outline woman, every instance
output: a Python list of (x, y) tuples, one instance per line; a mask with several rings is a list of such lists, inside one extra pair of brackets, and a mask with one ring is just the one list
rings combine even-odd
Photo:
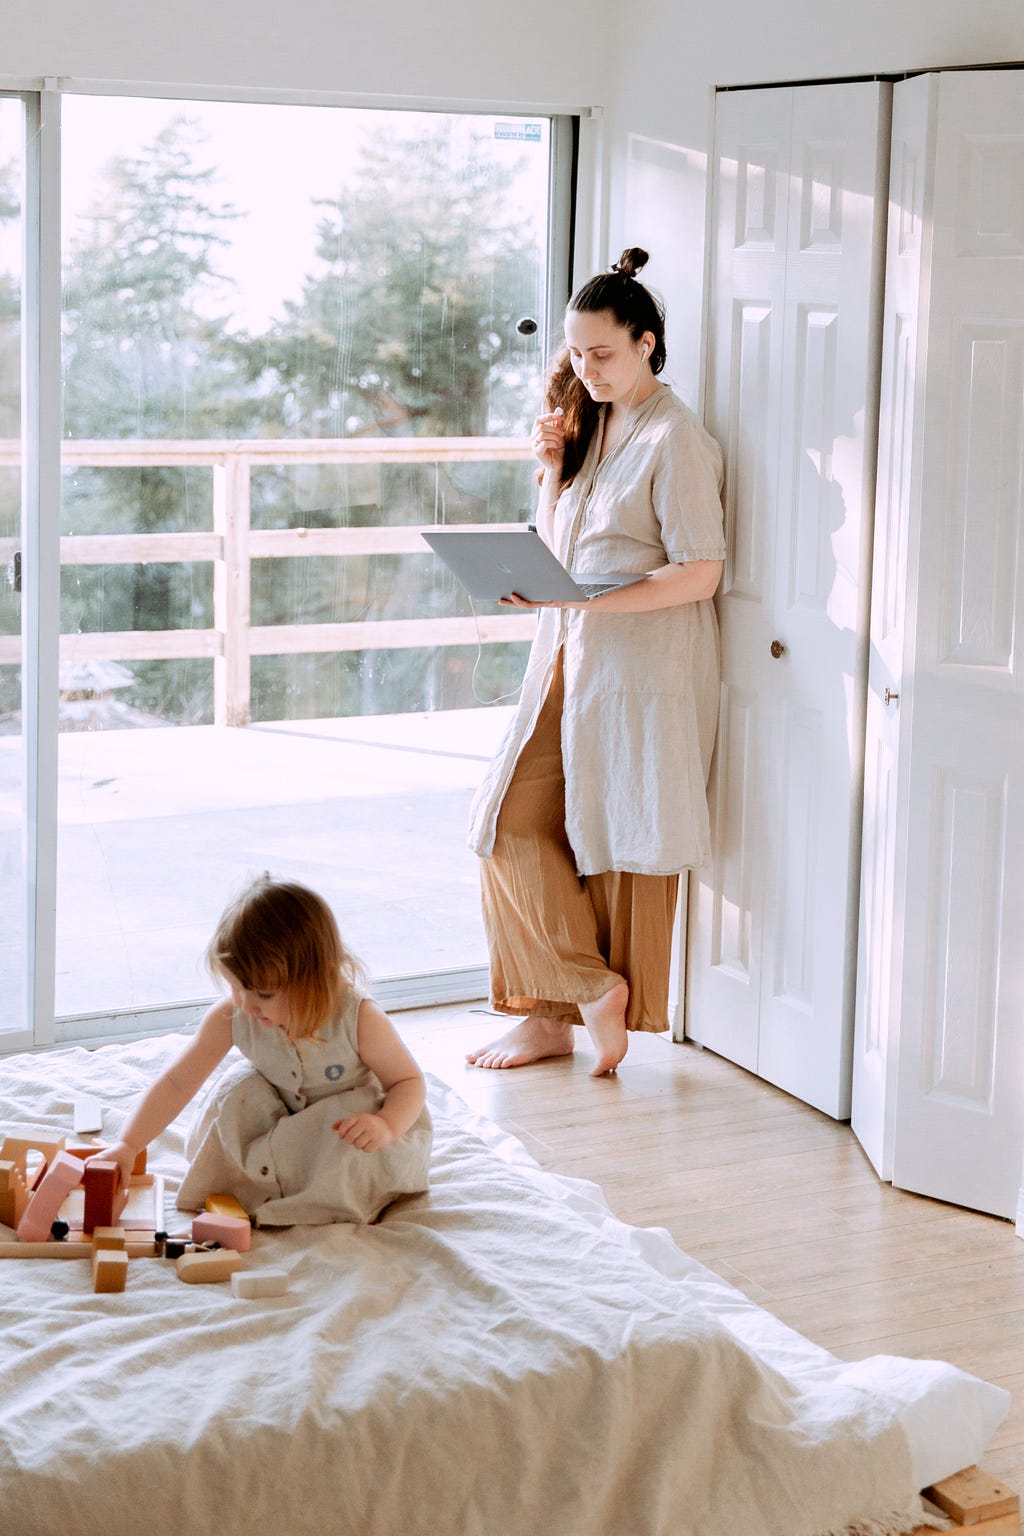
[(470, 842), (481, 858), (483, 911), (490, 952), (492, 1001), (497, 1012), (525, 1017), (500, 1038), (466, 1057), (479, 1068), (515, 1067), (573, 1051), (574, 1025), (583, 1022), (597, 1051), (592, 1076), (613, 1071), (626, 1053), (629, 1029), (661, 1031), (668, 1027), (668, 985), (679, 872), (709, 861), (706, 783), (718, 714), (719, 648), (713, 603), (723, 562), (720, 450), (687, 408), (657, 377), (665, 365), (664, 312), (637, 276), (648, 255), (634, 247), (574, 295), (564, 318), (565, 347), (549, 378), (545, 413), (535, 421), (531, 445), (543, 469), (536, 526), (564, 564), (575, 571), (647, 573), (645, 579), (586, 601), (533, 604), (512, 596), (513, 606), (542, 608), (519, 703), (501, 748), (473, 803)]

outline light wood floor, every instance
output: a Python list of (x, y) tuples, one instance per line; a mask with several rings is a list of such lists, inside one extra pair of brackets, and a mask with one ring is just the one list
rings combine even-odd
[(614, 1213), (629, 1223), (665, 1227), (679, 1245), (795, 1329), (845, 1360), (879, 1353), (943, 1359), (1013, 1392), (1012, 1409), (984, 1458), (985, 1469), (1024, 1493), (1024, 1245), (1010, 1223), (898, 1191), (880, 1183), (849, 1129), (709, 1052), (659, 1036), (633, 1035), (628, 1056), (615, 1077), (595, 1080), (588, 1076), (589, 1053), (583, 1032), (576, 1057), (511, 1071), (484, 1072), (464, 1064), (464, 1051), (501, 1033), (503, 1025), (480, 1004), (396, 1013), (395, 1023), (424, 1068), (449, 1084), (472, 1107), (513, 1132), (544, 1167), (599, 1183)]

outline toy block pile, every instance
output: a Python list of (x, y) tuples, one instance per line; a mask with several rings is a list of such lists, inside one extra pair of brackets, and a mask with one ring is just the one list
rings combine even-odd
[[(0, 1241), (0, 1258), (90, 1258), (95, 1290), (98, 1294), (124, 1291), (130, 1257), (164, 1257), (175, 1262), (178, 1278), (189, 1284), (229, 1281), (235, 1297), (280, 1296), (287, 1290), (287, 1275), (271, 1269), (242, 1272), (243, 1256), (251, 1250), (252, 1225), (248, 1214), (232, 1195), (213, 1195), (206, 1200), (206, 1210), (194, 1218), (189, 1236), (171, 1237), (162, 1231), (163, 1180), (146, 1173), (146, 1153), (139, 1154), (127, 1187), (123, 1187), (117, 1162), (98, 1156), (105, 1148), (97, 1141), (68, 1142), (63, 1135), (0, 1135), (0, 1227), (9, 1228), (11, 1241)], [(101, 1125), (98, 1107), (83, 1115), (76, 1104), (76, 1129)]]

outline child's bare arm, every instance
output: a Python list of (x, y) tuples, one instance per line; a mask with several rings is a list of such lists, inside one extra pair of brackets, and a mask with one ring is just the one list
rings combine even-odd
[(362, 1151), (375, 1151), (399, 1138), (414, 1124), (425, 1102), (426, 1087), (422, 1072), (398, 1035), (386, 1013), (369, 998), (361, 1002), (357, 1024), (357, 1047), (361, 1059), (379, 1079), (385, 1092), (385, 1100), (379, 1111), (345, 1117), (333, 1125), (340, 1138)]
[(194, 1096), (202, 1084), (230, 1049), (232, 1005), (228, 999), (210, 1008), (201, 1022), (195, 1036), (170, 1066), (158, 1077), (144, 1094), (127, 1121), (117, 1142), (95, 1156), (119, 1163), (123, 1182), (127, 1183), (136, 1154), (162, 1133)]

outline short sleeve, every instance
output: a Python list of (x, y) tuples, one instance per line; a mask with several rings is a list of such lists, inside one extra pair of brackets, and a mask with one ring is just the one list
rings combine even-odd
[(723, 476), (722, 454), (717, 442), (694, 418), (673, 425), (661, 444), (652, 484), (653, 505), (661, 530), (663, 546), (670, 559), (677, 562), (724, 559), (725, 553), (721, 491)]

